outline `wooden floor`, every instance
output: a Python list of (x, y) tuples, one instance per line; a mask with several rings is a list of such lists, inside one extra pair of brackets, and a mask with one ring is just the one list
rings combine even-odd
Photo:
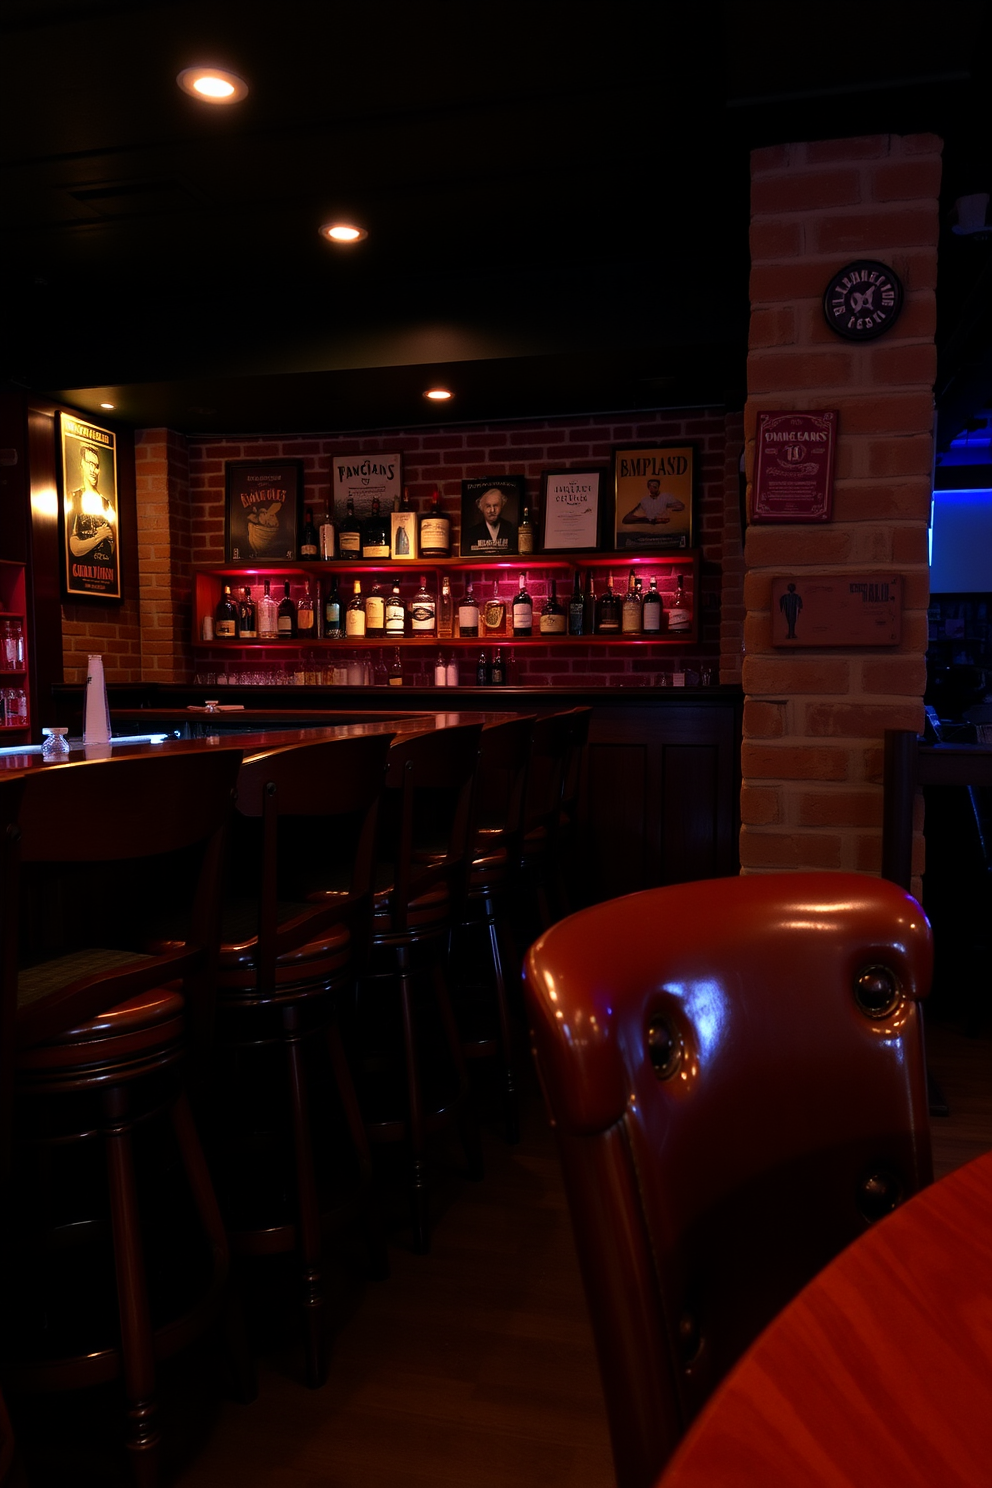
[[(465, 1488), (611, 1488), (613, 1481), (607, 1431), (591, 1339), (552, 1139), (535, 1093), (525, 1099), (524, 1141), (515, 1150), (505, 1147), (495, 1121), (486, 1133), (487, 1178), (479, 1185), (461, 1180), (453, 1164), (439, 1174), (439, 1206), (431, 1255), (413, 1256), (399, 1228), (391, 1250), (392, 1274), (386, 1282), (357, 1283), (354, 1258), (343, 1257), (333, 1276), (336, 1317), (330, 1378), (323, 1389), (311, 1393), (299, 1382), (300, 1358), (292, 1338), (268, 1342), (260, 1360), (258, 1401), (246, 1407), (221, 1400), (217, 1357), (205, 1351), (170, 1368), (165, 1379), (170, 1482), (182, 1488)], [(968, 1039), (945, 1024), (929, 1029), (930, 1062), (949, 1099), (952, 1115), (932, 1123), (937, 1176), (992, 1146), (992, 1037)], [(58, 1434), (32, 1423), (25, 1454), (33, 1488), (126, 1488), (128, 1479), (97, 1419), (104, 1415), (119, 1430), (110, 1401), (94, 1395), (82, 1441), (78, 1400), (57, 1405)]]

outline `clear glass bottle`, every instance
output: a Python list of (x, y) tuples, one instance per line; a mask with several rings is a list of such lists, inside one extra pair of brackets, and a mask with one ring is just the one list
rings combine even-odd
[(637, 589), (635, 572), (631, 569), (628, 582), (628, 588), (623, 599), (621, 615), (621, 632), (626, 635), (640, 634), (642, 629), (641, 599)]
[(435, 659), (434, 674), (434, 683), (436, 687), (445, 687), (447, 674), (445, 659), (443, 653), (439, 650)]
[(217, 640), (233, 640), (238, 638), (238, 607), (232, 598), (230, 584), (225, 584), (223, 590), (223, 594), (215, 610), (214, 619), (214, 635)]
[(355, 515), (353, 498), (349, 497), (346, 503), (346, 515), (340, 527), (339, 534), (339, 550), (341, 559), (348, 560), (359, 560), (362, 556), (362, 527)]
[(387, 516), (382, 515), (378, 497), (373, 497), (371, 513), (362, 526), (361, 547), (361, 555), (364, 560), (389, 559), (391, 552), (390, 524)]
[(252, 599), (250, 586), (243, 586), (242, 597), (239, 607), (239, 634), (242, 640), (253, 640), (257, 638), (257, 609)]
[(318, 527), (318, 540), (319, 556), (321, 560), (333, 561), (337, 555), (336, 537), (336, 530), (330, 510), (326, 510), (322, 517)]
[(556, 580), (553, 576), (550, 581), (548, 597), (542, 609), (540, 620), (540, 635), (564, 635), (566, 631), (566, 614), (564, 608), (557, 599)]
[(450, 518), (441, 510), (439, 489), (435, 486), (431, 494), (429, 511), (420, 517), (419, 543), (421, 557), (433, 559), (449, 557), (451, 551)]
[(346, 635), (348, 639), (364, 638), (366, 631), (366, 613), (359, 579), (354, 579), (353, 596), (347, 607), (345, 616), (346, 626)]
[(460, 636), (472, 638), (478, 637), (479, 631), (480, 612), (478, 603), (475, 597), (471, 577), (467, 582), (466, 592), (460, 601), (458, 609), (458, 627)]
[(645, 634), (659, 634), (662, 628), (663, 606), (661, 596), (657, 589), (657, 576), (651, 576), (648, 591), (644, 598), (642, 606), (642, 629)]
[(522, 555), (530, 555), (534, 553), (535, 543), (534, 529), (529, 508), (526, 504), (523, 508), (522, 517), (518, 530), (518, 552)]
[(436, 632), (436, 599), (426, 587), (426, 575), (420, 575), (420, 584), (410, 603), (410, 631), (412, 636), (417, 637), (433, 636)]
[(366, 624), (366, 636), (370, 638), (379, 638), (384, 635), (385, 625), (385, 601), (378, 580), (374, 579), (372, 587), (365, 600)]
[(299, 555), (302, 560), (315, 560), (318, 555), (318, 540), (317, 531), (313, 519), (313, 512), (312, 507), (305, 507), (305, 518), (302, 530), (299, 551)]
[(387, 638), (399, 638), (405, 636), (406, 622), (406, 610), (400, 594), (399, 582), (394, 582), (389, 597), (385, 600), (384, 613), (384, 630)]
[(299, 601), (297, 607), (297, 632), (302, 639), (313, 640), (316, 636), (316, 613), (314, 601), (310, 591), (310, 582), (308, 578), (304, 582), (304, 594)]
[(596, 627), (597, 633), (610, 635), (620, 633), (621, 619), (621, 607), (619, 598), (615, 594), (613, 588), (612, 573), (608, 572), (606, 589), (599, 599), (597, 606), (597, 622)]
[(512, 603), (512, 632), (514, 637), (527, 637), (532, 635), (533, 627), (533, 604), (532, 599), (526, 587), (526, 573), (521, 572), (519, 579), (519, 589)]
[(574, 575), (573, 588), (568, 607), (568, 634), (574, 636), (583, 636), (584, 630), (585, 604), (581, 588), (580, 573), (577, 568)]
[(683, 588), (683, 575), (679, 572), (676, 576), (676, 587), (671, 608), (668, 613), (668, 630), (672, 633), (686, 633), (692, 630), (692, 613)]
[(337, 574), (331, 577), (331, 584), (326, 596), (324, 604), (324, 638), (329, 639), (340, 639), (343, 633), (342, 624), (342, 608), (338, 585)]
[(263, 639), (275, 639), (278, 633), (277, 612), (277, 605), (270, 593), (270, 580), (265, 578), (263, 596), (258, 600), (257, 613), (257, 620), (258, 638)]
[(449, 639), (453, 636), (454, 628), (454, 604), (450, 589), (450, 581), (447, 575), (443, 575), (441, 582), (441, 591), (438, 602), (437, 617), (439, 638)]

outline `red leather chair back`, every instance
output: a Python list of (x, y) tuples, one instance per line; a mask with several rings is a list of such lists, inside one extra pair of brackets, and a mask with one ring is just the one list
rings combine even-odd
[(891, 883), (861, 875), (796, 873), (703, 881), (651, 890), (594, 906), (552, 926), (526, 955), (525, 974), (534, 1053), (557, 1136), (601, 1368), (620, 1488), (651, 1484), (687, 1425), (732, 1363), (802, 1285), (870, 1222), (932, 1179), (919, 999), (929, 990), (933, 951), (928, 923), (916, 901)]

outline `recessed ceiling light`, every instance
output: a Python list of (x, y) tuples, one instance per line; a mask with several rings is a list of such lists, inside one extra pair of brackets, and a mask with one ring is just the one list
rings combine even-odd
[(110, 410), (114, 409), (115, 405), (110, 402), (101, 402), (99, 406), (104, 409)]
[(450, 391), (444, 388), (438, 387), (425, 391), (424, 396), (430, 400), (437, 401), (445, 401), (450, 399), (453, 395)]
[(350, 223), (336, 222), (322, 224), (319, 230), (320, 234), (328, 240), (340, 244), (351, 244), (367, 239), (368, 231)]
[(224, 105), (241, 101), (248, 93), (248, 84), (236, 74), (227, 70), (201, 66), (185, 68), (177, 77), (177, 84), (194, 98), (207, 103)]

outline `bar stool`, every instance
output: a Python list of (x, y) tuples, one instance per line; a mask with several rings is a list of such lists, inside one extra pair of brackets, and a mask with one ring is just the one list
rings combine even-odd
[[(20, 974), (8, 949), (4, 958), (4, 1060), (15, 1081), (15, 1160), (3, 1233), (4, 1275), (18, 1277), (17, 1293), (4, 1292), (3, 1371), (11, 1383), (29, 1389), (69, 1389), (122, 1377), (127, 1406), (127, 1445), (136, 1484), (153, 1488), (160, 1472), (155, 1363), (183, 1346), (215, 1321), (225, 1301), (228, 1273), (227, 1240), (179, 1072), (189, 1045), (201, 1056), (210, 1031), (223, 843), (241, 751), (222, 750), (49, 767), (27, 777), (19, 817), (21, 859), (44, 903), (29, 905)], [(148, 917), (172, 928), (174, 938), (150, 955), (143, 948)], [(97, 1307), (103, 1258), (117, 1298), (109, 1316)], [(88, 1257), (74, 1286), (61, 1280), (72, 1255)], [(145, 1253), (155, 1255), (158, 1285), (149, 1288)], [(95, 1143), (101, 1146), (105, 1172), (85, 1158)], [(66, 1257), (65, 1268), (51, 1263), (56, 1250)], [(39, 1174), (34, 1156), (48, 1154)], [(194, 1234), (180, 1223), (196, 1219)]]
[[(218, 984), (218, 1042), (223, 1068), (217, 1112), (221, 1146), (222, 1195), (235, 1250), (251, 1256), (296, 1251), (301, 1271), (307, 1384), (314, 1389), (325, 1380), (322, 1226), (356, 1217), (364, 1229), (376, 1271), (386, 1272), (385, 1252), (371, 1214), (371, 1154), (338, 1026), (337, 998), (352, 991), (366, 963), (371, 935), (373, 858), (377, 813), (391, 737), (390, 733), (276, 747), (244, 762), (239, 775), (233, 856), (225, 904)], [(326, 1062), (317, 1085), (334, 1089), (358, 1171), (354, 1194), (344, 1194), (340, 1174), (322, 1184), (314, 1148), (324, 1134), (314, 1110), (314, 1084), (308, 1064), (322, 1049)], [(288, 1192), (263, 1193), (266, 1150), (277, 1178), (292, 1174)], [(316, 900), (308, 898), (319, 878), (324, 886)], [(333, 887), (327, 886), (328, 869), (336, 870)]]

